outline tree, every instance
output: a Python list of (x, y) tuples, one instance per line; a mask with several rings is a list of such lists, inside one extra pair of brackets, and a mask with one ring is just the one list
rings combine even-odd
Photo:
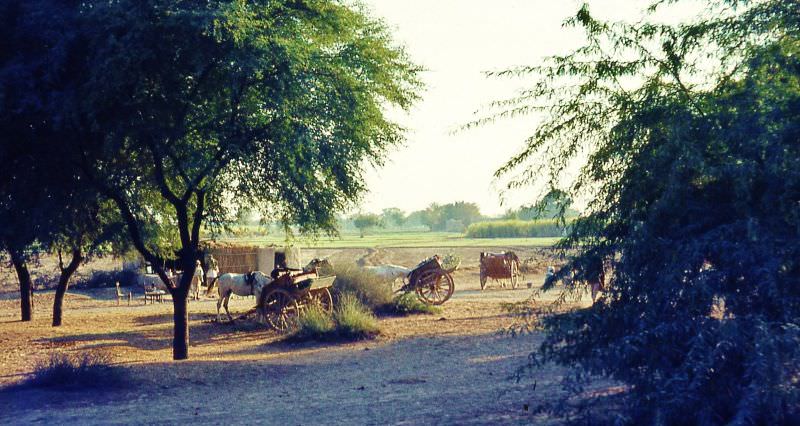
[(406, 221), (406, 216), (404, 211), (398, 208), (384, 208), (381, 214), (382, 219), (385, 224), (397, 227), (400, 227), (404, 225)]
[(483, 218), (476, 203), (472, 203), (460, 201), (441, 205), (437, 203), (433, 203), (420, 214), (420, 218), (423, 224), (427, 226), (433, 231), (445, 231), (448, 220), (460, 221), (465, 227), (472, 223)]
[[(565, 56), (552, 57), (543, 65), (505, 71), (500, 75), (535, 76), (534, 85), (515, 99), (495, 104), (501, 110), (486, 120), (540, 110), (547, 116), (522, 152), (497, 172), (500, 177), (510, 173), (524, 177), (509, 184), (523, 185), (542, 175), (553, 192), (565, 190), (562, 171), (585, 154), (586, 164), (564, 194), (589, 199), (587, 214), (576, 220), (569, 236), (559, 246), (578, 252), (560, 274), (576, 269), (579, 283), (604, 261), (611, 262), (613, 273), (605, 295), (589, 309), (546, 315), (541, 323), (548, 335), (535, 354), (538, 362), (553, 361), (573, 368), (567, 382), (577, 386), (590, 376), (607, 377), (627, 385), (628, 391), (618, 396), (618, 412), (597, 421), (665, 424), (791, 424), (800, 419), (800, 391), (795, 384), (800, 370), (800, 216), (797, 209), (800, 198), (800, 59), (800, 15), (794, 1), (714, 1), (710, 12), (696, 21), (673, 26), (651, 19), (635, 24), (598, 22), (584, 5), (570, 23), (586, 30), (587, 44)], [(649, 11), (657, 13), (674, 2), (656, 2)], [(582, 285), (574, 284), (566, 292), (586, 292)]]
[[(5, 2), (0, 5), (0, 66), (0, 153), (4, 166), (0, 168), (0, 249), (7, 251), (18, 278), (20, 286), (21, 321), (30, 321), (33, 317), (33, 288), (28, 263), (43, 249), (37, 240), (49, 226), (52, 218), (50, 202), (56, 197), (61, 198), (61, 194), (52, 192), (44, 185), (51, 168), (40, 160), (49, 154), (45, 146), (38, 142), (51, 136), (50, 127), (41, 124), (48, 121), (42, 101), (47, 93), (43, 81), (52, 81), (54, 74), (52, 65), (62, 65), (56, 61), (48, 63), (43, 54), (47, 46), (61, 46), (58, 31), (44, 31), (35, 25), (38, 2)], [(40, 79), (30, 78), (35, 75)]]
[[(98, 202), (96, 193), (92, 192), (90, 187), (83, 186), (78, 182), (68, 186), (65, 191), (72, 189), (68, 201), (54, 209), (61, 220), (54, 223), (40, 241), (47, 241), (48, 248), (58, 256), (59, 277), (54, 297), (52, 326), (61, 326), (63, 318), (63, 301), (69, 286), (70, 279), (82, 264), (94, 258), (110, 254), (122, 254), (130, 249), (128, 242), (124, 237), (124, 226), (112, 204), (106, 202), (102, 203)], [(68, 181), (50, 182), (55, 187), (68, 183)], [(70, 256), (65, 263), (65, 255)]]
[[(173, 359), (188, 359), (188, 294), (192, 273), (184, 274), (177, 285), (170, 284), (163, 266), (166, 257), (173, 257), (182, 270), (190, 272), (201, 255), (199, 243), (204, 222), (212, 227), (232, 221), (238, 208), (253, 208), (263, 216), (298, 226), (301, 232), (334, 232), (336, 213), (349, 209), (364, 191), (363, 168), (367, 163), (380, 164), (387, 149), (401, 141), (401, 129), (383, 116), (386, 105), (407, 109), (416, 98), (418, 70), (392, 42), (384, 26), (361, 11), (333, 1), (120, 1), (115, 2), (87, 1), (74, 6), (78, 24), (71, 52), (77, 65), (70, 69), (66, 85), (50, 104), (50, 112), (73, 152), (70, 160), (80, 167), (88, 183), (116, 205), (136, 250), (153, 265), (172, 295), (174, 311)], [(175, 239), (164, 238), (170, 231), (177, 234)]]
[(383, 226), (383, 222), (380, 216), (373, 214), (357, 214), (352, 219), (353, 225), (359, 230), (361, 238), (363, 238), (366, 231), (372, 228), (376, 227)]
[[(66, 2), (52, 1), (34, 1), (23, 3), (4, 3), (0, 9), (4, 40), (12, 45), (0, 58), (0, 91), (3, 101), (0, 105), (0, 127), (4, 136), (0, 141), (0, 156), (5, 162), (0, 177), (0, 245), (8, 251), (20, 282), (23, 321), (32, 319), (32, 285), (27, 262), (45, 250), (58, 254), (59, 276), (53, 306), (53, 326), (61, 325), (63, 301), (70, 279), (82, 262), (107, 250), (112, 239), (120, 235), (117, 217), (108, 208), (108, 203), (99, 202), (99, 194), (81, 181), (81, 172), (75, 165), (65, 160), (70, 156), (69, 147), (63, 142), (69, 135), (59, 134), (53, 123), (60, 117), (48, 114), (48, 103), (55, 93), (59, 93), (65, 72), (71, 65), (70, 53), (75, 48), (74, 15)], [(53, 21), (48, 12), (63, 19)], [(118, 239), (115, 247), (123, 247)], [(64, 254), (69, 255), (65, 263)]]

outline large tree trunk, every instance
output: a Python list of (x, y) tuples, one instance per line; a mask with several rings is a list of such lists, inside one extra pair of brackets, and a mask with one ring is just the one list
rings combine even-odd
[(32, 294), (33, 288), (29, 271), (23, 255), (16, 250), (8, 250), (19, 281), (20, 287), (21, 321), (31, 321), (33, 317), (33, 299)]
[[(173, 315), (174, 323), (173, 356), (173, 360), (183, 360), (188, 359), (189, 336), (188, 317), (188, 292), (186, 286), (181, 285), (172, 291), (173, 306), (174, 310)], [(184, 277), (191, 274), (184, 270)]]
[(72, 259), (66, 268), (62, 267), (55, 295), (53, 309), (53, 317), (52, 326), (59, 326), (62, 324), (63, 310), (63, 301), (68, 288), (70, 279), (74, 273), (78, 268), (80, 263), (83, 259), (82, 255), (80, 250), (73, 250), (72, 255)]

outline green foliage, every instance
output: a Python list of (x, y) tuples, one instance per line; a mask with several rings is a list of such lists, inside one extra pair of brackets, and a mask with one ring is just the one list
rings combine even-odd
[(291, 340), (305, 341), (306, 340), (325, 340), (335, 333), (337, 326), (332, 317), (332, 315), (316, 306), (313, 306), (306, 310), (299, 316), (296, 330), (290, 336)]
[[(458, 202), (441, 205), (437, 203), (433, 203), (427, 208), (420, 212), (415, 212), (414, 219), (419, 221), (433, 231), (442, 231), (446, 230), (448, 221), (460, 221), (464, 226), (468, 226), (472, 223), (482, 218), (479, 207), (474, 203), (460, 201)], [(413, 219), (410, 215), (409, 220)]]
[(383, 223), (389, 226), (398, 227), (402, 227), (406, 222), (406, 216), (403, 210), (396, 208), (387, 208), (382, 210), (381, 216)]
[[(565, 313), (555, 310), (541, 319), (547, 336), (534, 357), (536, 362), (554, 362), (573, 368), (566, 381), (574, 397), (588, 378), (600, 376), (626, 384), (629, 390), (615, 404), (617, 421), (630, 424), (794, 424), (800, 419), (800, 289), (800, 143), (800, 38), (800, 18), (795, 1), (710, 1), (710, 10), (697, 21), (671, 27), (653, 18), (634, 24), (599, 22), (584, 5), (569, 23), (586, 30), (587, 44), (566, 55), (549, 58), (543, 65), (509, 70), (499, 75), (534, 77), (534, 83), (516, 99), (493, 104), (500, 111), (486, 120), (538, 111), (546, 117), (524, 149), (497, 172), (499, 176), (513, 175), (510, 186), (526, 185), (541, 176), (550, 191), (589, 200), (586, 214), (576, 220), (560, 246), (578, 253), (559, 274), (576, 273), (576, 279), (565, 294), (584, 293), (583, 283), (605, 259), (613, 272), (605, 294), (591, 308)], [(573, 184), (565, 184), (563, 170), (583, 157), (586, 162)], [(572, 406), (559, 399), (550, 408), (568, 415)], [(656, 2), (650, 10), (654, 13), (680, 2)]]
[(411, 292), (407, 292), (401, 294), (395, 298), (392, 307), (392, 313), (405, 315), (410, 314), (439, 314), (443, 311), (440, 307), (431, 305), (421, 302), (415, 294)]
[(72, 356), (61, 353), (54, 353), (45, 361), (37, 363), (30, 377), (19, 385), (21, 387), (54, 389), (58, 390), (77, 391), (126, 387), (131, 384), (131, 377), (127, 370), (111, 365), (111, 358), (107, 353), (92, 351)]
[(310, 340), (323, 341), (337, 341), (342, 340), (347, 341), (373, 338), (380, 333), (380, 327), (373, 313), (355, 296), (349, 293), (339, 296), (333, 315), (317, 307), (313, 307), (304, 311), (299, 318), (295, 330), (286, 338), (290, 341), (306, 341)]
[(527, 221), (543, 219), (573, 218), (579, 215), (577, 211), (569, 207), (571, 203), (567, 201), (561, 202), (552, 196), (546, 197), (540, 202), (532, 206), (524, 206), (514, 210), (509, 210), (504, 214), (503, 218), (513, 220), (523, 220)]
[[(52, 149), (70, 169), (80, 171), (78, 187), (87, 186), (113, 204), (125, 224), (133, 246), (163, 275), (164, 258), (176, 258), (179, 269), (190, 270), (201, 255), (199, 247), (202, 226), (216, 231), (235, 220), (236, 212), (249, 207), (268, 220), (276, 219), (302, 233), (335, 232), (336, 215), (351, 208), (364, 191), (364, 167), (382, 162), (389, 149), (402, 141), (402, 129), (384, 115), (387, 108), (409, 109), (421, 85), (417, 77), (419, 69), (393, 41), (383, 23), (366, 15), (363, 8), (335, 1), (254, 1), (216, 0), (205, 2), (161, 0), (69, 1), (4, 2), (0, 7), (0, 19), (9, 38), (19, 34), (0, 55), (3, 108), (0, 125), (13, 150), (33, 140), (38, 151)], [(189, 273), (172, 292), (174, 301), (185, 301), (190, 283)], [(188, 358), (188, 341), (176, 338), (175, 358)], [(175, 334), (187, 336), (188, 319), (184, 317)], [(48, 179), (62, 168), (42, 168)]]
[(385, 307), (390, 306), (393, 302), (394, 294), (391, 287), (391, 282), (388, 281), (362, 269), (354, 266), (344, 267), (336, 266), (336, 279), (333, 285), (337, 293), (353, 295), (362, 303), (374, 311), (379, 311)]
[(353, 225), (360, 231), (360, 235), (363, 237), (366, 231), (372, 228), (384, 226), (383, 225), (382, 217), (374, 214), (358, 214), (352, 218)]
[(338, 337), (349, 339), (357, 339), (372, 338), (380, 333), (380, 328), (377, 320), (369, 308), (362, 304), (358, 297), (350, 294), (344, 294), (339, 299), (333, 315), (333, 319), (336, 324), (336, 333)]
[(541, 219), (528, 221), (516, 220), (490, 221), (473, 223), (467, 228), (466, 235), (467, 238), (510, 238), (533, 237), (559, 237), (564, 235), (566, 228), (561, 225), (560, 221), (554, 219), (548, 220)]

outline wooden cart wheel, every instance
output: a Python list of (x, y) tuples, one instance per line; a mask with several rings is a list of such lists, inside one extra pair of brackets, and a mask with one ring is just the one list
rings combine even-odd
[(482, 268), (480, 272), (480, 286), (481, 290), (484, 290), (486, 286), (487, 280), (487, 278), (485, 270)]
[(283, 289), (276, 289), (265, 295), (262, 307), (262, 312), (268, 324), (274, 329), (282, 333), (287, 331), (293, 327), (298, 315), (298, 304), (294, 297), (287, 291)]
[(514, 261), (512, 261), (510, 267), (511, 271), (511, 283), (512, 289), (516, 289), (518, 285), (519, 277), (519, 267), (518, 262)]
[(333, 299), (331, 294), (328, 288), (323, 288), (319, 290), (315, 290), (313, 294), (311, 294), (311, 301), (314, 306), (317, 306), (323, 310), (328, 313), (332, 313), (333, 309)]
[(454, 283), (452, 277), (444, 271), (430, 271), (421, 276), (416, 286), (416, 295), (424, 302), (433, 305), (440, 305), (447, 301), (452, 295), (454, 291)]

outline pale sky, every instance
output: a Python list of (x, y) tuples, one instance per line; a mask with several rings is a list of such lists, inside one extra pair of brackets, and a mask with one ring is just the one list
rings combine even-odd
[[(573, 29), (562, 27), (563, 20), (574, 15), (584, 1), (576, 0), (364, 0), (375, 16), (384, 20), (392, 30), (396, 41), (405, 47), (412, 60), (426, 69), (422, 76), (427, 88), (411, 112), (394, 118), (408, 129), (406, 144), (392, 151), (385, 167), (367, 172), (369, 192), (362, 205), (363, 211), (378, 212), (385, 207), (398, 207), (408, 212), (424, 208), (432, 202), (468, 201), (477, 203), (484, 214), (500, 214), (507, 208), (534, 201), (534, 189), (514, 195), (501, 207), (498, 184), (493, 178), (494, 171), (524, 146), (524, 139), (532, 133), (537, 123), (533, 117), (507, 120), (473, 130), (452, 132), (458, 127), (475, 118), (474, 112), (491, 101), (507, 97), (524, 86), (524, 80), (500, 80), (487, 78), (481, 73), (521, 65), (534, 65), (544, 57), (569, 51), (581, 43), (583, 34)], [(647, 2), (636, 0), (589, 0), (591, 11), (602, 18), (629, 20), (639, 18)]]

